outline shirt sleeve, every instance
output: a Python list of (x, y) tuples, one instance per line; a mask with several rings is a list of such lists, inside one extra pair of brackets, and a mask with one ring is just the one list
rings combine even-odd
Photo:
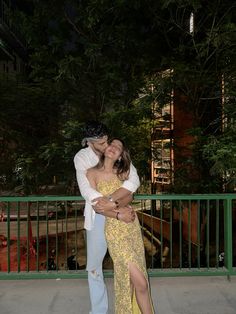
[(140, 185), (140, 183), (139, 176), (138, 176), (136, 168), (134, 167), (132, 163), (131, 164), (129, 178), (126, 180), (124, 182), (122, 186), (124, 188), (132, 192), (133, 193), (137, 190)]
[(75, 164), (77, 182), (80, 190), (81, 195), (83, 196), (85, 200), (91, 204), (92, 200), (98, 197), (102, 196), (102, 194), (98, 192), (94, 189), (91, 187), (86, 175), (87, 169), (90, 168), (87, 161), (85, 156), (81, 154), (77, 153), (74, 158), (74, 166)]

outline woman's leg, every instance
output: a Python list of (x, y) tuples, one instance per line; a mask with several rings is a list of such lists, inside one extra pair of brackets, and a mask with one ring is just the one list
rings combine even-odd
[(130, 262), (129, 265), (130, 278), (134, 288), (134, 291), (136, 296), (137, 302), (143, 314), (153, 314), (153, 311), (151, 301), (148, 284), (147, 280), (144, 275), (138, 268), (135, 264)]

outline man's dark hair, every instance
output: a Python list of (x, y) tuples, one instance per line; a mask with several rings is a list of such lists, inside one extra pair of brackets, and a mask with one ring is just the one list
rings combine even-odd
[(84, 129), (84, 138), (100, 138), (106, 135), (108, 135), (108, 130), (106, 126), (102, 123), (97, 121), (88, 121), (85, 126)]

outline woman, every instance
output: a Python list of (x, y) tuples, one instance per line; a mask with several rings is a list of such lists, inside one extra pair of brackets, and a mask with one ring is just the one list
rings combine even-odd
[[(119, 220), (119, 212), (117, 212), (116, 219), (106, 217), (105, 233), (109, 252), (114, 264), (114, 278), (115, 300), (115, 314), (130, 314), (137, 313), (150, 314), (154, 313), (149, 292), (148, 278), (146, 268), (145, 257), (141, 231), (137, 215), (134, 222), (127, 224)], [(106, 149), (97, 166), (89, 169), (87, 173), (87, 177), (92, 187), (107, 197), (123, 184), (121, 183), (129, 176), (130, 162), (130, 157), (128, 152), (123, 143), (120, 139), (113, 139)]]

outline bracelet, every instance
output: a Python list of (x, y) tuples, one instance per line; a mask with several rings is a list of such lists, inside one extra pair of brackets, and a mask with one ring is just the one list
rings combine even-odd
[(117, 212), (116, 217), (117, 220), (119, 220), (119, 212)]
[(119, 207), (119, 203), (118, 200), (114, 201), (114, 200), (109, 194), (108, 199), (110, 202), (114, 202), (115, 203), (115, 207), (118, 208)]

